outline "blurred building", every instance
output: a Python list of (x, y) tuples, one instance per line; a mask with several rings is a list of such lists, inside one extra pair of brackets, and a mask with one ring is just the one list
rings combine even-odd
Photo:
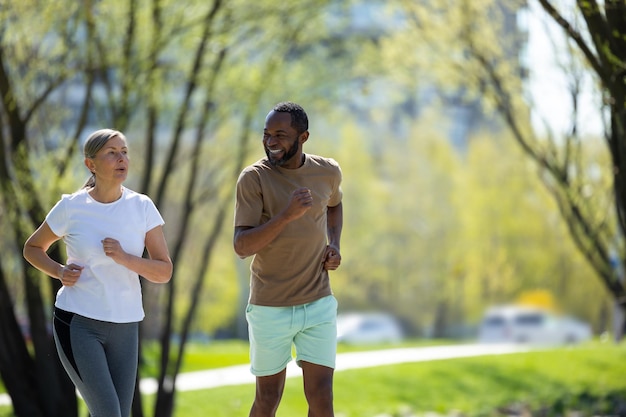
[[(499, 116), (492, 110), (486, 112), (480, 98), (469, 97), (465, 88), (460, 87), (455, 91), (444, 91), (436, 85), (423, 84), (416, 72), (415, 88), (409, 88), (405, 85), (400, 86), (390, 77), (381, 77), (374, 79), (354, 79), (351, 85), (346, 86), (345, 96), (347, 109), (356, 116), (365, 124), (379, 129), (383, 132), (392, 132), (399, 138), (406, 137), (407, 130), (406, 121), (418, 120), (425, 111), (437, 104), (441, 103), (441, 131), (457, 149), (464, 151), (472, 135), (480, 131), (501, 131), (505, 128)], [(347, 25), (344, 29), (343, 36), (360, 38), (376, 44), (383, 37), (406, 26), (408, 18), (399, 11), (389, 12), (389, 3), (384, 0), (366, 0), (357, 2), (348, 8), (341, 8), (344, 13), (348, 13)], [(515, 10), (507, 9), (503, 0), (496, 0), (496, 10), (489, 12), (501, 20), (500, 25), (502, 29), (501, 39), (511, 40), (508, 44), (513, 46), (505, 53), (512, 63), (519, 68), (519, 74), (522, 79), (526, 78), (528, 72), (525, 67), (524, 54), (528, 40), (526, 20), (526, 7), (521, 5)], [(394, 120), (381, 122), (377, 115), (377, 109), (384, 109), (394, 115)]]

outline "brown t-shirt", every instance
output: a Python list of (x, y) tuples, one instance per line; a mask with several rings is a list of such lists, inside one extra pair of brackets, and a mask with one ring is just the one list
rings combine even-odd
[(328, 272), (323, 268), (323, 257), (327, 243), (327, 208), (336, 206), (341, 203), (342, 193), (340, 186), (342, 175), (340, 167), (333, 159), (306, 154), (304, 163), (299, 169), (287, 169), (272, 166), (265, 157), (243, 170), (237, 181), (234, 225), (256, 227), (266, 222), (282, 210), (287, 204), (293, 191), (297, 188), (305, 187), (310, 189), (313, 197), (313, 206), (300, 218), (288, 224), (278, 237), (267, 246), (255, 254), (251, 264), (250, 295), (249, 303), (258, 305), (271, 306), (290, 306), (308, 303), (331, 294)]

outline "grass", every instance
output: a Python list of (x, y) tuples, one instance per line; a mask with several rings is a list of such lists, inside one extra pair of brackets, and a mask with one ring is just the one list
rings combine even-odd
[[(359, 417), (424, 415), (428, 412), (449, 415), (457, 411), (469, 416), (493, 416), (496, 408), (522, 402), (534, 410), (547, 405), (552, 406), (553, 416), (559, 405), (563, 409), (578, 409), (586, 398), (599, 399), (616, 393), (626, 400), (626, 344), (591, 343), (577, 347), (515, 354), (412, 363), (338, 372), (335, 377), (335, 403), (336, 417)], [(246, 417), (254, 395), (254, 385), (244, 385), (177, 393), (175, 417)], [(187, 371), (247, 363), (247, 344), (243, 342), (226, 342), (213, 346), (195, 346), (188, 351), (184, 367)], [(284, 397), (278, 411), (277, 417), (305, 416), (307, 412), (300, 378), (287, 379)], [(150, 408), (155, 400), (148, 395), (144, 401), (147, 416), (151, 415)], [(9, 417), (10, 408), (0, 408), (0, 417)], [(354, 347), (340, 346), (340, 352), (358, 350)]]
[[(182, 365), (181, 372), (187, 372), (217, 368), (248, 363), (249, 357), (249, 346), (247, 342), (239, 340), (227, 340), (225, 341), (218, 341), (206, 344), (188, 344), (185, 349), (184, 360)], [(157, 343), (143, 346), (144, 361), (142, 365), (142, 376), (150, 376), (155, 377), (158, 373), (158, 367), (160, 351)]]
[[(567, 408), (576, 408), (580, 399), (586, 396), (601, 398), (613, 393), (621, 393), (626, 397), (626, 346), (592, 344), (576, 348), (567, 348), (538, 352), (414, 363), (338, 372), (335, 377), (335, 408), (337, 417), (350, 417), (399, 416), (408, 411), (421, 415), (431, 412), (447, 415), (457, 411), (469, 416), (491, 416), (496, 408), (522, 402), (533, 409), (561, 402)], [(215, 417), (246, 417), (254, 394), (253, 386), (249, 385), (183, 393), (177, 399), (176, 417), (197, 417), (207, 415)], [(288, 379), (284, 396), (277, 415), (281, 417), (306, 416), (306, 404), (302, 393), (301, 378)]]
[[(220, 340), (205, 344), (187, 344), (181, 372), (189, 372), (249, 363), (249, 345), (247, 341), (237, 340)], [(158, 375), (159, 352), (158, 343), (147, 345), (143, 347), (144, 359), (142, 370), (142, 376), (154, 376)], [(417, 341), (409, 341), (393, 346), (394, 348), (403, 347), (423, 347), (437, 345), (451, 345), (459, 342), (444, 340), (421, 340)], [(391, 348), (388, 344), (379, 345), (355, 346), (344, 344), (338, 344), (338, 353), (372, 350), (378, 350)]]

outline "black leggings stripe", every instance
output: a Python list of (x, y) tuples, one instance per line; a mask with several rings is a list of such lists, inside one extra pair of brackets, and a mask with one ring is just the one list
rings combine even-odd
[(71, 322), (75, 314), (55, 307), (54, 312), (54, 321), (53, 319), (54, 326), (59, 342), (64, 354), (69, 361), (72, 367), (80, 379), (80, 373), (76, 364), (72, 349), (70, 335), (70, 328)]

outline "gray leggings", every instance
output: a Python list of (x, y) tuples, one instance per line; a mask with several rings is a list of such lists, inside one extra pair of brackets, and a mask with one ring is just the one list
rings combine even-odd
[(130, 417), (134, 392), (138, 359), (138, 323), (114, 323), (94, 320), (56, 308), (54, 314), (54, 339), (60, 359), (66, 371), (83, 398), (92, 417)]

